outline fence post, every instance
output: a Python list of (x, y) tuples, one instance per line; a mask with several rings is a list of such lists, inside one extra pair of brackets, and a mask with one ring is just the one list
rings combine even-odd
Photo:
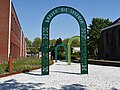
[(9, 73), (12, 73), (12, 55), (10, 53), (9, 58)]

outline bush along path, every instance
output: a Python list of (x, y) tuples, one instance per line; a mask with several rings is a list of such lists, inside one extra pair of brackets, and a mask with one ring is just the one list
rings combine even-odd
[[(8, 63), (0, 64), (0, 77), (8, 76), (11, 75), (20, 73), (24, 72), (28, 72), (32, 70), (39, 69), (41, 66), (41, 59), (35, 58), (20, 58), (15, 61), (10, 62)], [(50, 63), (49, 63), (51, 66), (54, 62), (50, 60)]]

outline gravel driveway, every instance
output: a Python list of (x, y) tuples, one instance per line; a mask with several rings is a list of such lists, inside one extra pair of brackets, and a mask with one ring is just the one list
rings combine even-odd
[(32, 71), (33, 72), (23, 73), (6, 77), (2, 78), (0, 78), (0, 90), (120, 90), (120, 67), (113, 67), (103, 66), (93, 65), (89, 65), (89, 73), (88, 75), (84, 75), (80, 74), (80, 64), (76, 63), (72, 63), (72, 65), (67, 65), (67, 63), (63, 62), (58, 62), (51, 66), (50, 67), (50, 75), (41, 76), (41, 71), (40, 69)]

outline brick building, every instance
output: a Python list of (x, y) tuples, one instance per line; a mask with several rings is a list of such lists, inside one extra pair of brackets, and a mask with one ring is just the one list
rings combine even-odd
[(112, 23), (113, 24), (108, 27), (102, 29), (99, 43), (98, 56), (99, 59), (115, 60), (120, 60), (120, 18), (117, 19), (117, 20)]
[(13, 5), (11, 1), (12, 0), (0, 0), (0, 58), (5, 59), (3, 60), (8, 60), (10, 54), (12, 54), (13, 58), (25, 57), (26, 55), (26, 43), (23, 32), (22, 31), (17, 15)]

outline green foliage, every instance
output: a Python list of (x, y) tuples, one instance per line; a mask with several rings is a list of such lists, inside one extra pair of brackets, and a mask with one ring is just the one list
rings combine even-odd
[(32, 47), (32, 41), (30, 41), (26, 36), (25, 40), (26, 40), (27, 47)]
[(74, 39), (71, 45), (71, 47), (80, 47), (80, 40), (79, 39), (75, 39), (75, 41)]
[[(18, 60), (14, 61), (13, 60), (12, 67), (13, 72), (20, 71), (27, 70), (38, 67), (41, 67), (41, 60), (36, 58), (19, 58)], [(0, 64), (0, 74), (4, 74), (9, 73), (8, 71), (9, 67), (8, 69), (9, 66), (8, 63), (6, 64)], [(49, 64), (51, 64), (49, 65), (53, 64), (51, 60), (50, 60)]]
[[(32, 68), (40, 67), (41, 65), (41, 60), (36, 58), (21, 58), (17, 59), (19, 60), (13, 61), (12, 66), (13, 64), (12, 68), (13, 72), (18, 71), (28, 70)], [(8, 66), (9, 67), (8, 63), (4, 64), (0, 64), (0, 74), (4, 74), (8, 73), (8, 68), (9, 70)]]
[[(60, 38), (58, 39), (57, 40), (55, 46), (60, 45), (58, 44), (62, 44), (62, 39)], [(64, 47), (60, 46), (58, 49), (58, 53), (64, 52)]]
[(67, 38), (63, 40), (63, 44), (65, 44), (67, 46), (69, 39), (70, 38)]
[[(80, 47), (80, 40), (78, 39), (75, 40), (74, 39), (71, 45), (71, 47)], [(70, 38), (67, 38), (63, 40), (63, 45), (64, 43), (67, 47), (68, 42)]]
[(31, 42), (27, 37), (25, 38), (26, 42), (27, 48), (26, 48), (28, 53), (32, 53), (36, 51), (34, 47), (33, 46), (32, 40)]
[[(58, 51), (58, 54), (57, 55), (58, 55), (58, 57), (60, 60), (62, 57), (65, 56), (65, 54), (64, 51), (66, 50), (64, 48), (63, 46), (60, 46), (57, 51)], [(57, 39), (56, 44), (55, 44), (56, 47), (57, 45), (62, 44), (62, 39), (61, 38)], [(55, 52), (54, 53), (55, 53)], [(54, 55), (55, 55), (55, 54)]]
[(40, 60), (36, 58), (37, 59), (33, 58), (19, 58), (17, 61), (13, 62), (13, 71), (19, 71), (26, 70), (31, 68), (40, 67), (41, 65), (41, 60)]
[(55, 48), (55, 46), (50, 46), (50, 50), (49, 48), (50, 52), (53, 52)]
[(80, 58), (80, 52), (75, 52), (71, 55), (77, 58)]
[(58, 39), (57, 40), (55, 46), (59, 45), (57, 44), (62, 44), (62, 39), (60, 38)]
[(38, 52), (41, 45), (41, 39), (37, 37), (36, 37), (33, 42), (33, 47), (35, 47), (35, 53), (37, 53)]
[(55, 46), (50, 46), (50, 49), (49, 49), (51, 53), (51, 57), (52, 55), (54, 59), (55, 57), (54, 58), (55, 54)]
[(5, 64), (0, 64), (0, 74), (7, 73), (8, 69), (8, 64), (3, 63)]
[(110, 25), (112, 22), (108, 20), (110, 19), (95, 18), (92, 19), (92, 24), (89, 25), (90, 30), (88, 31), (89, 35), (88, 46), (89, 53), (90, 55), (94, 55), (95, 50), (98, 48), (99, 39), (100, 37), (101, 29), (106, 27)]
[(58, 59), (63, 60), (65, 60), (65, 52), (64, 51), (62, 52), (58, 52)]
[(54, 46), (56, 43), (56, 39), (52, 39), (54, 40), (50, 40), (50, 45)]
[(41, 42), (42, 42), (40, 38), (36, 37), (33, 42), (31, 41), (26, 37), (27, 48), (27, 52), (36, 54), (36, 52), (37, 54), (41, 46)]

